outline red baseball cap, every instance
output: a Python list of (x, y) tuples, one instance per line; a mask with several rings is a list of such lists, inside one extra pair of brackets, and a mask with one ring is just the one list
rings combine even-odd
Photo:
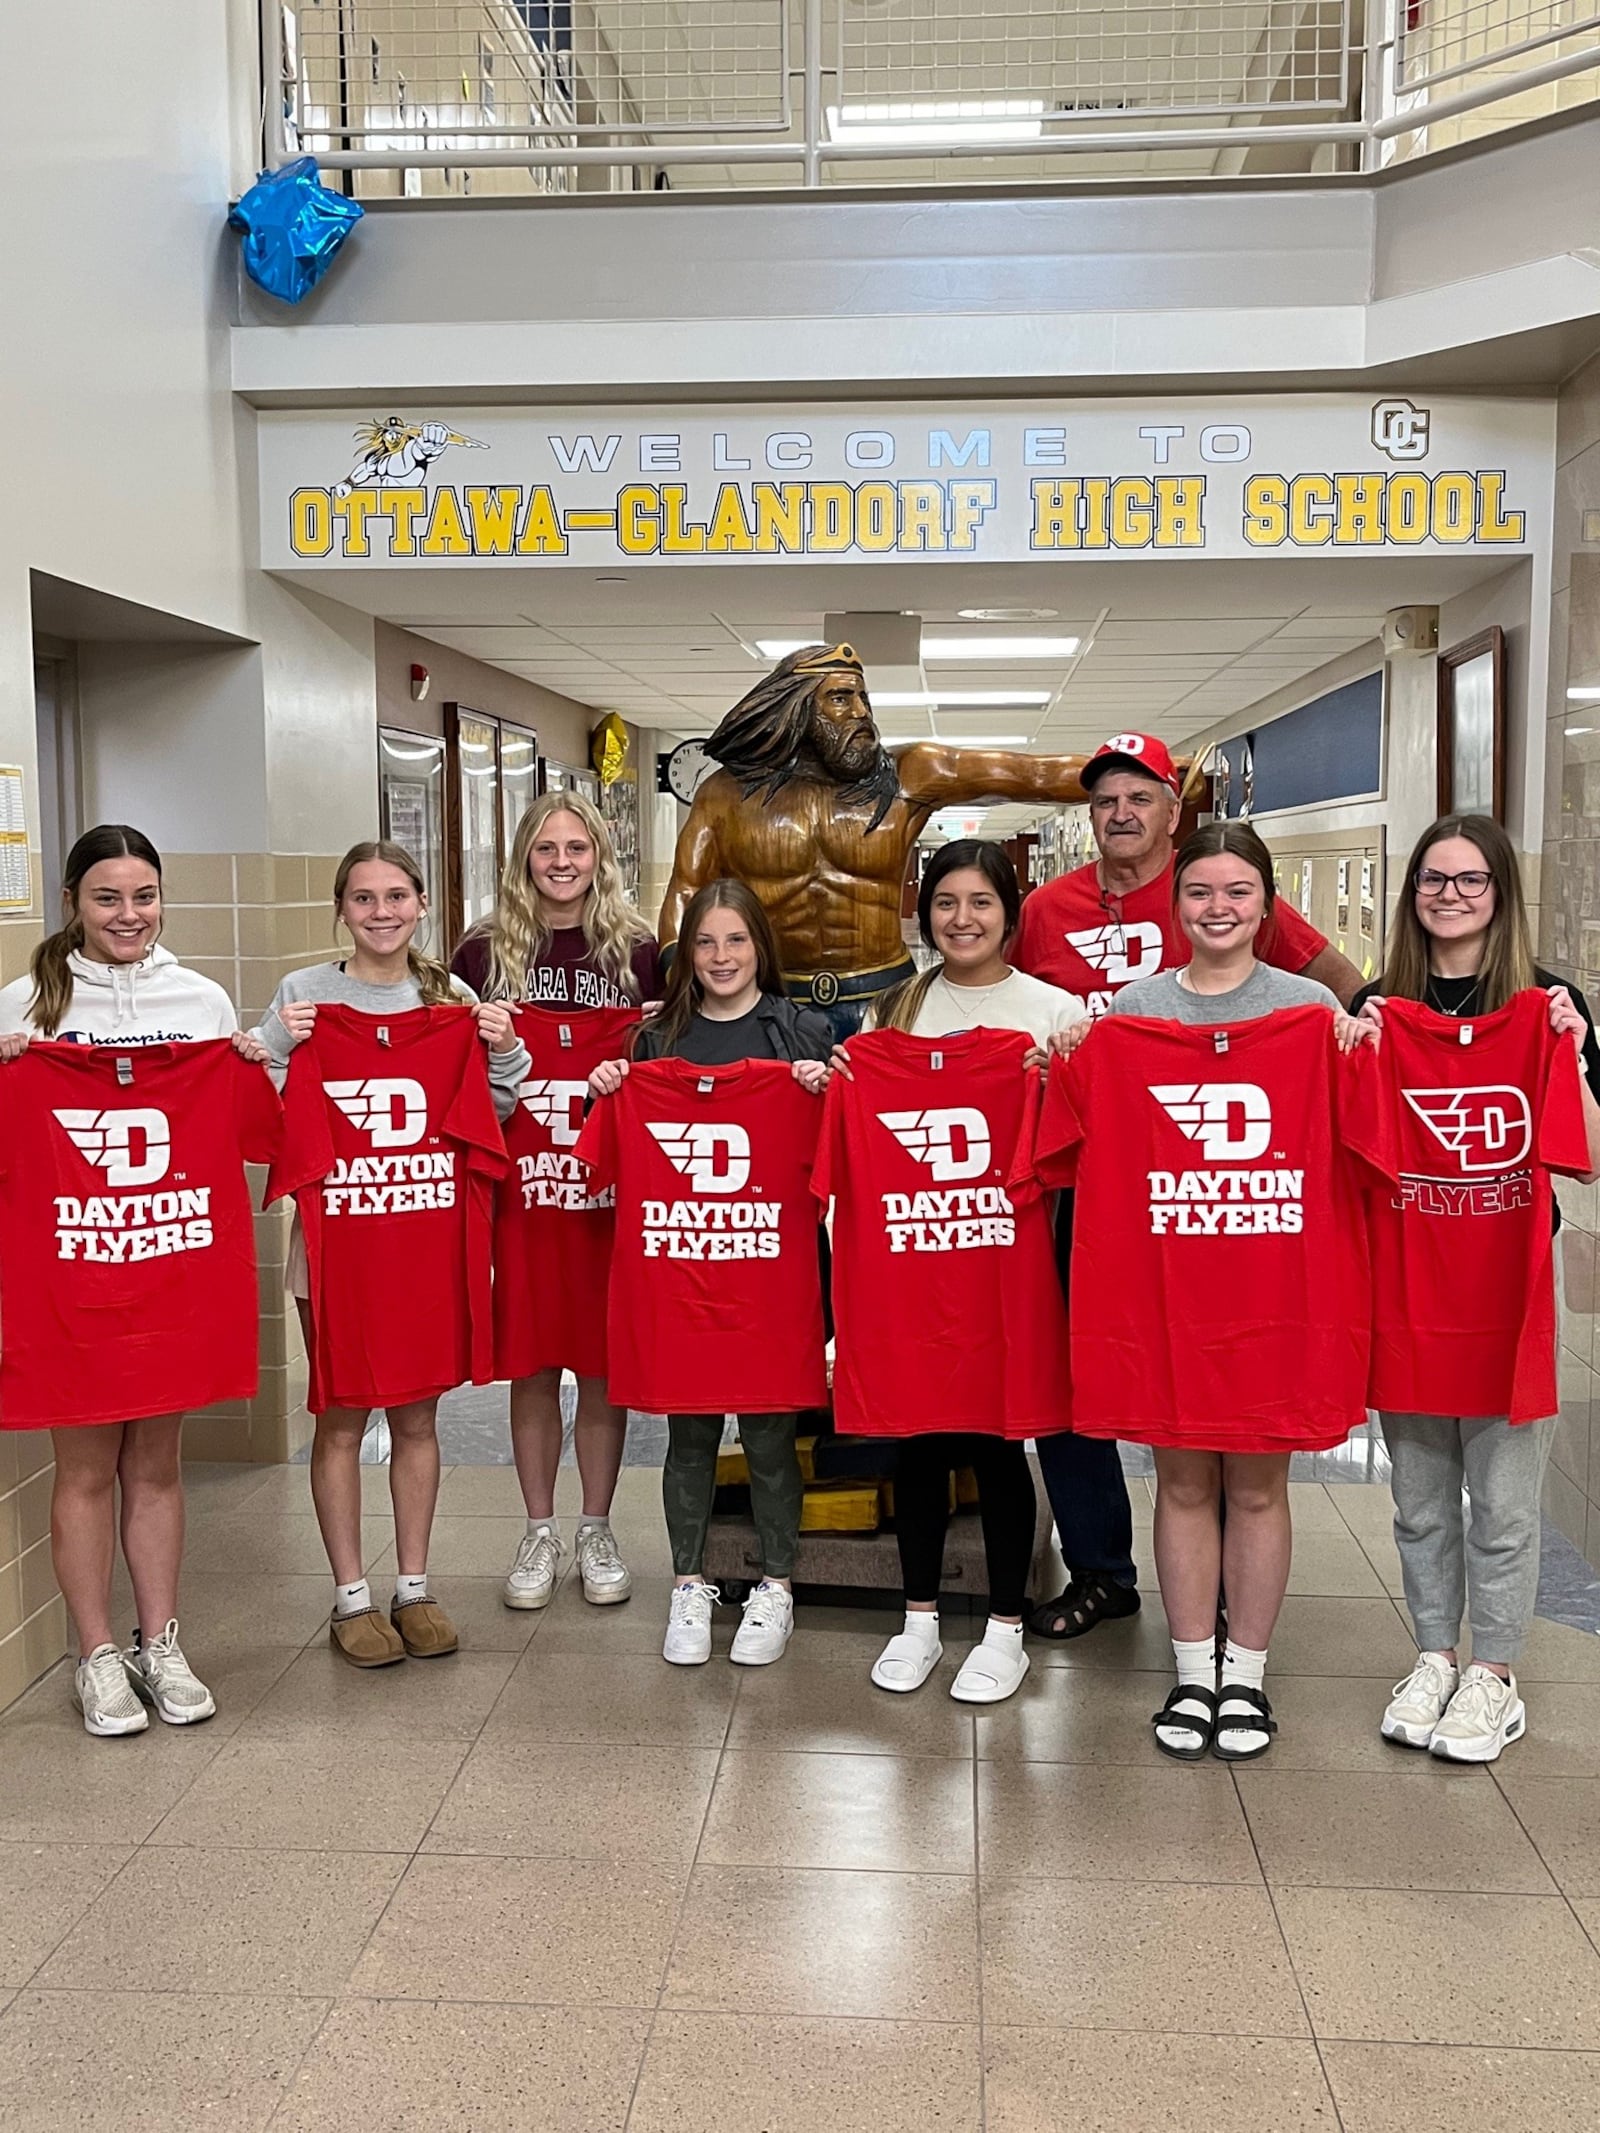
[(1080, 774), (1080, 782), (1088, 789), (1107, 768), (1123, 768), (1139, 771), (1166, 785), (1175, 797), (1181, 797), (1181, 780), (1166, 745), (1157, 737), (1136, 733), (1124, 732), (1113, 735), (1093, 753)]

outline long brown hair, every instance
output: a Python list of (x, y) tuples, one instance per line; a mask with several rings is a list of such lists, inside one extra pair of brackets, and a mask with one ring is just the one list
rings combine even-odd
[(756, 952), (758, 988), (762, 994), (782, 994), (784, 985), (774, 937), (764, 909), (753, 891), (737, 879), (721, 878), (704, 885), (691, 899), (680, 922), (676, 952), (663, 989), (663, 1003), (658, 1017), (648, 1026), (663, 1051), (671, 1051), (703, 1005), (703, 990), (693, 972), (694, 938), (711, 910), (730, 909), (742, 917)]
[[(1001, 846), (993, 840), (972, 838), (954, 840), (939, 848), (928, 862), (919, 887), (917, 911), (921, 940), (933, 951), (932, 912), (934, 895), (943, 880), (953, 872), (968, 869), (978, 871), (998, 894), (1004, 918), (1004, 944), (1012, 937), (1020, 920), (1021, 894), (1014, 864)], [(943, 974), (942, 958), (888, 991), (870, 1012), (867, 1025), (874, 1029), (895, 1029), (910, 1035), (934, 982)]]
[(599, 810), (581, 792), (562, 790), (545, 794), (533, 802), (519, 821), (503, 873), (494, 914), (472, 930), (488, 938), (489, 960), (485, 997), (516, 1002), (527, 996), (529, 973), (549, 945), (550, 937), (529, 872), (529, 856), (550, 818), (568, 812), (581, 824), (596, 851), (594, 875), (582, 909), (582, 930), (597, 967), (626, 998), (637, 998), (638, 986), (631, 959), (638, 944), (653, 937), (651, 928), (627, 900), (610, 830)]
[(1417, 916), (1415, 879), (1431, 846), (1455, 837), (1471, 842), (1481, 854), (1493, 884), (1495, 907), (1486, 932), (1478, 974), (1477, 1012), (1490, 1013), (1507, 1003), (1516, 993), (1536, 985), (1534, 959), (1516, 852), (1505, 830), (1489, 816), (1465, 812), (1439, 818), (1419, 838), (1407, 862), (1402, 891), (1396, 903), (1380, 988), (1384, 995), (1424, 1002), (1431, 968), (1431, 938)]
[(53, 1038), (71, 1005), (75, 983), (67, 958), (82, 947), (86, 936), (77, 904), (83, 879), (97, 863), (132, 856), (153, 868), (159, 885), (162, 872), (160, 856), (149, 839), (140, 830), (124, 824), (102, 824), (82, 834), (72, 846), (64, 865), (63, 896), (72, 909), (64, 925), (39, 943), (32, 955), (30, 969), (34, 987), (26, 1015), (40, 1035)]
[[(342, 901), (353, 869), (364, 862), (381, 862), (394, 867), (404, 874), (419, 897), (425, 900), (425, 883), (417, 862), (404, 847), (389, 839), (361, 841), (349, 849), (339, 863), (333, 886), (333, 902), (336, 924), (341, 914)], [(445, 965), (422, 954), (412, 944), (407, 951), (408, 969), (424, 1005), (452, 1004), (461, 998)]]

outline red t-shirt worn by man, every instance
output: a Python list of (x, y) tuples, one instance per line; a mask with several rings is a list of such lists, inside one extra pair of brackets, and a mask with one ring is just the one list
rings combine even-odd
[(1535, 1420), (1557, 1413), (1556, 1322), (1552, 1260), (1551, 1174), (1586, 1175), (1589, 1163), (1578, 1067), (1571, 1039), (1550, 1029), (1547, 994), (1529, 989), (1492, 1014), (1474, 1018), (1443, 1015), (1412, 1001), (1386, 999), (1372, 1100), (1351, 1122), (1352, 1137), (1395, 1183), (1370, 1195), (1375, 1320), (1369, 1402), (1386, 1412)]
[(652, 1413), (780, 1413), (825, 1405), (827, 1395), (817, 1233), (819, 1216), (810, 1187), (822, 1105), (796, 1083), (787, 1062), (754, 1060), (709, 1067), (670, 1057), (634, 1064), (616, 1095), (596, 1101), (574, 1151), (597, 1187), (616, 1187), (616, 1225), (608, 1303), (609, 1391), (614, 1403)]
[(1370, 1292), (1361, 1187), (1368, 1173), (1341, 1144), (1341, 1122), (1375, 1069), (1367, 1045), (1341, 1059), (1327, 1010), (1307, 1005), (1231, 1026), (1196, 1027), (1123, 1015), (1108, 1017), (1066, 1061), (1053, 1060), (1029, 1169), (1036, 1183), (1077, 1186), (1070, 1303), (1075, 1430), (1090, 1436), (1209, 1451), (1271, 1453), (1334, 1447), (1366, 1417)]
[(117, 1422), (186, 1411), (254, 1395), (257, 1388), (258, 1304), (252, 1208), (242, 1165), (272, 1160), (282, 1126), (282, 1109), (263, 1069), (240, 1058), (226, 1039), (130, 1047), (36, 1041), (5, 1073), (0, 1113), (0, 1427), (11, 1429)]
[[(1104, 1015), (1114, 994), (1128, 983), (1188, 963), (1190, 950), (1173, 913), (1172, 861), (1157, 878), (1124, 896), (1103, 889), (1095, 861), (1036, 888), (1025, 900), (1018, 932), (1009, 953), (1011, 962), (1026, 973), (1083, 997), (1092, 1015)], [(1259, 960), (1290, 972), (1302, 972), (1328, 945), (1327, 939), (1280, 897), (1264, 922), (1254, 950)]]
[(1062, 1431), (1070, 1422), (1067, 1328), (1044, 1204), (1015, 1205), (1005, 1186), (1039, 1084), (1021, 1063), (1033, 1040), (1024, 1033), (976, 1029), (932, 1039), (884, 1029), (850, 1039), (851, 1080), (835, 1076), (825, 1100), (823, 1143), (813, 1186), (823, 1201), (834, 1197), (835, 1416), (840, 1430), (879, 1437), (959, 1430), (1017, 1439)]
[(336, 1004), (319, 1004), (313, 1035), (291, 1054), (284, 1097), (286, 1134), (269, 1179), (268, 1200), (294, 1194), (305, 1236), (313, 1332), (310, 1402), (313, 1412), (412, 1404), (469, 1381), (485, 1384), (493, 1378), (491, 1283), (492, 1189), (507, 1163), (481, 1042), (467, 1007), (441, 1004), (381, 1016)]
[(583, 1124), (588, 1076), (598, 1064), (627, 1054), (640, 1019), (637, 1009), (598, 1008), (576, 1013), (525, 1006), (514, 1009), (515, 1026), (530, 1055), (531, 1073), (520, 1089), (517, 1108), (504, 1130), (511, 1169), (496, 1192), (494, 1247), (495, 1376), (514, 1380), (548, 1369), (569, 1368), (582, 1378), (606, 1376), (606, 1296), (615, 1223), (611, 1190), (595, 1192), (575, 1153)]

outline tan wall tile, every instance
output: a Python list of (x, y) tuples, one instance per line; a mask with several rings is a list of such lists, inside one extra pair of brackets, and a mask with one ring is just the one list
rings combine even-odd
[(24, 1614), (22, 1602), (22, 1571), (20, 1559), (0, 1563), (0, 1636), (10, 1634), (14, 1628), (20, 1627)]
[(242, 905), (270, 903), (276, 899), (274, 855), (258, 853), (234, 854), (235, 900)]
[(208, 1412), (187, 1418), (184, 1431), (184, 1458), (196, 1461), (250, 1461), (257, 1456), (251, 1443), (251, 1426), (247, 1418), (229, 1418)]
[(17, 1433), (0, 1430), (0, 1496), (3, 1496), (15, 1487), (20, 1477), (17, 1455)]
[(42, 1470), (25, 1481), (17, 1491), (19, 1537), (20, 1549), (25, 1550), (50, 1531), (50, 1509), (54, 1478), (53, 1466)]
[(33, 951), (45, 930), (37, 920), (8, 921), (0, 925), (0, 983), (9, 983), (28, 974)]
[(0, 1710), (20, 1696), (34, 1678), (27, 1670), (26, 1644), (22, 1628), (18, 1626), (10, 1635), (0, 1637)]
[(307, 860), (301, 854), (277, 854), (272, 857), (272, 886), (270, 894), (262, 896), (259, 900), (265, 903), (302, 902), (308, 900), (307, 875)]
[(306, 900), (331, 911), (334, 879), (342, 854), (330, 855), (308, 855), (306, 859)]
[(165, 903), (191, 905), (232, 904), (235, 896), (234, 861), (232, 854), (178, 853), (163, 853), (163, 889)]
[(35, 1473), (52, 1466), (55, 1460), (52, 1434), (46, 1429), (10, 1433), (17, 1460), (17, 1480), (19, 1484)]
[[(20, 1495), (16, 1490), (0, 1496), (0, 1562), (13, 1562), (19, 1557), (26, 1543), (22, 1538), (20, 1514)], [(0, 1634), (4, 1634), (8, 1625), (0, 1625)]]
[(21, 1586), (21, 1618), (25, 1620), (45, 1607), (58, 1591), (51, 1556), (51, 1546), (48, 1535), (25, 1552), (20, 1560)]
[(56, 1593), (38, 1613), (29, 1618), (23, 1627), (24, 1656), (30, 1682), (36, 1680), (68, 1650), (69, 1622), (64, 1600)]
[(215, 905), (182, 905), (169, 908), (163, 930), (163, 942), (183, 959), (198, 957), (234, 957), (238, 952), (236, 911), (231, 902)]

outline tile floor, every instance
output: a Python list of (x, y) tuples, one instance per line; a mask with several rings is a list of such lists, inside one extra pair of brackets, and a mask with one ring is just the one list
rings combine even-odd
[[(0, 2125), (9, 2133), (321, 2133), (1093, 2133), (1459, 2133), (1563, 2133), (1600, 2123), (1600, 1637), (1541, 1620), (1523, 1669), (1533, 1730), (1494, 1770), (1446, 1768), (1378, 1741), (1376, 1717), (1410, 1654), (1381, 1489), (1296, 1483), (1296, 1577), (1274, 1648), (1273, 1689), (1284, 1731), (1269, 1763), (1240, 1771), (1164, 1763), (1148, 1736), (1169, 1660), (1159, 1605), (1074, 1645), (1033, 1647), (1034, 1671), (1012, 1704), (973, 1714), (944, 1695), (968, 1625), (952, 1622), (945, 1670), (915, 1699), (884, 1697), (865, 1678), (889, 1615), (812, 1606), (778, 1668), (743, 1674), (718, 1657), (699, 1673), (671, 1673), (658, 1659), (668, 1569), (653, 1470), (625, 1471), (615, 1523), (639, 1582), (630, 1606), (594, 1611), (566, 1584), (542, 1616), (504, 1611), (497, 1584), (521, 1521), (508, 1469), (454, 1466), (443, 1483), (436, 1582), (465, 1632), (459, 1657), (360, 1675), (332, 1656), (305, 1469), (194, 1468), (185, 1641), (222, 1703), (213, 1724), (102, 1744), (83, 1737), (58, 1671), (0, 1719)], [(369, 1468), (374, 1575), (390, 1567), (382, 1467)], [(1148, 1492), (1139, 1484), (1140, 1544), (1148, 1559)]]

